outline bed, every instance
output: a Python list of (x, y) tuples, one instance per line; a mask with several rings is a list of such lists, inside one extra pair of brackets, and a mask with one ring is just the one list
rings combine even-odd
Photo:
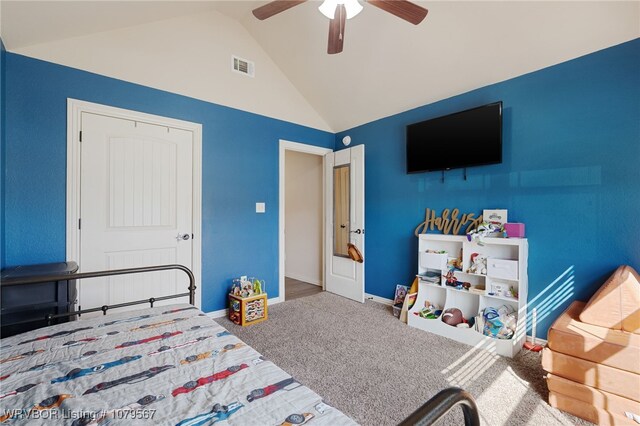
[(171, 424), (183, 426), (206, 425), (224, 421), (228, 424), (247, 425), (297, 425), (309, 423), (320, 425), (352, 425), (356, 423), (338, 410), (324, 403), (320, 397), (190, 304), (177, 304), (117, 313), (54, 325), (0, 340), (0, 422), (7, 423), (94, 425), (111, 424)]

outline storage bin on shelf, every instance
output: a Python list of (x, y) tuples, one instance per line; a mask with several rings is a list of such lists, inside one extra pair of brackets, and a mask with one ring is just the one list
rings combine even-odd
[(262, 293), (257, 295), (246, 297), (245, 298), (231, 294), (229, 294), (229, 319), (236, 324), (243, 326), (251, 325), (259, 323), (268, 319), (267, 293)]
[(495, 278), (499, 278), (509, 280), (518, 280), (518, 261), (516, 260), (501, 259), (495, 258), (489, 258), (487, 264), (487, 275)]
[(446, 269), (448, 257), (447, 253), (433, 253), (422, 252), (420, 255), (420, 264), (422, 268), (427, 269), (433, 269), (442, 270)]

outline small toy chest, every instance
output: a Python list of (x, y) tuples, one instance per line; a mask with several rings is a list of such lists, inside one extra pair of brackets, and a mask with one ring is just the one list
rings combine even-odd
[(267, 293), (262, 293), (257, 295), (251, 296), (244, 298), (235, 295), (229, 294), (229, 319), (236, 324), (243, 326), (255, 324), (267, 320), (268, 316), (267, 297)]

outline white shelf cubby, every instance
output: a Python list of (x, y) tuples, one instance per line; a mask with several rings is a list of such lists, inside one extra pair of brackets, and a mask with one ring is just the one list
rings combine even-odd
[[(433, 234), (423, 234), (419, 236), (418, 275), (423, 275), (429, 271), (440, 272), (442, 277), (440, 285), (420, 280), (418, 295), (415, 303), (409, 312), (408, 319), (409, 325), (423, 330), (448, 337), (460, 342), (486, 349), (504, 356), (512, 357), (519, 352), (526, 339), (527, 289), (527, 271), (528, 241), (523, 239), (485, 238), (482, 245), (467, 240), (466, 236), (456, 236)], [(487, 307), (498, 308), (503, 305), (508, 305), (518, 312), (518, 318), (516, 332), (512, 339), (498, 339), (486, 336), (472, 328), (461, 328), (450, 326), (441, 321), (440, 317), (436, 319), (426, 319), (416, 315), (424, 306), (425, 300), (437, 304), (445, 310), (449, 308), (459, 308), (465, 318), (469, 319), (478, 315)], [(470, 265), (471, 253), (478, 253), (497, 261), (514, 261), (518, 263), (505, 262), (508, 267), (518, 267), (514, 274), (517, 278), (511, 279), (500, 278), (489, 275), (466, 273)], [(448, 271), (447, 259), (453, 257), (458, 258), (462, 252), (462, 271), (453, 272), (458, 281), (468, 282), (473, 286), (484, 284), (486, 289), (484, 293), (475, 293), (446, 286), (444, 277)], [(519, 297), (491, 294), (493, 284), (512, 287)], [(429, 252), (428, 251), (446, 251), (441, 254)]]

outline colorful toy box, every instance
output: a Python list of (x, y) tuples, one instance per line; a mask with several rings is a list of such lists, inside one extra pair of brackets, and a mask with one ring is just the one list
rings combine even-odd
[(252, 325), (264, 321), (268, 319), (267, 295), (265, 292), (257, 295), (246, 297), (245, 298), (231, 294), (229, 294), (229, 319), (236, 324), (243, 326)]

